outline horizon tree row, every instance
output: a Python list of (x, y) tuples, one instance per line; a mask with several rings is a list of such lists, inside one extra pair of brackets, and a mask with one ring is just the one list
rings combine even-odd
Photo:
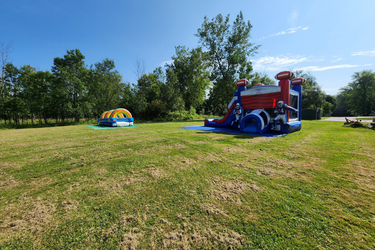
[[(229, 14), (225, 18), (220, 14), (210, 20), (204, 16), (204, 22), (195, 35), (199, 38), (199, 46), (192, 49), (182, 46), (176, 46), (172, 64), (165, 65), (164, 70), (160, 66), (152, 72), (146, 73), (143, 65), (137, 60), (134, 71), (138, 78), (136, 83), (124, 83), (122, 77), (116, 69), (114, 61), (107, 58), (89, 67), (85, 66), (84, 57), (79, 49), (68, 50), (66, 56), (54, 58), (53, 66), (50, 71), (37, 71), (34, 67), (27, 65), (17, 68), (11, 63), (3, 63), (2, 72), (0, 82), (0, 119), (18, 122), (28, 119), (48, 122), (49, 118), (58, 121), (73, 119), (77, 122), (81, 118), (98, 118), (103, 111), (121, 107), (128, 109), (136, 117), (143, 120), (166, 119), (174, 113), (195, 112), (220, 115), (226, 111), (226, 107), (232, 98), (236, 88), (235, 83), (237, 79), (245, 78), (249, 80), (249, 87), (259, 83), (267, 84), (276, 84), (266, 73), (253, 72), (252, 64), (249, 58), (256, 53), (259, 46), (249, 42), (252, 25), (245, 21), (241, 11), (237, 16), (232, 25), (229, 24)], [(303, 107), (331, 109), (333, 105), (326, 107), (326, 95), (320, 88), (314, 76), (298, 71), (295, 76), (304, 76), (307, 80), (304, 86)]]

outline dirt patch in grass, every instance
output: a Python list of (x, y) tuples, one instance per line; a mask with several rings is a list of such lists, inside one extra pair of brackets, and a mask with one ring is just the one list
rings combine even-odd
[(194, 246), (201, 246), (198, 248), (221, 248), (225, 246), (225, 249), (236, 249), (240, 247), (244, 244), (245, 238), (244, 236), (234, 231), (230, 230), (227, 232), (219, 232), (215, 231), (210, 228), (204, 229), (197, 229), (190, 226), (192, 228), (189, 230), (177, 230), (164, 234), (163, 241), (163, 248), (182, 249), (190, 249)]
[(239, 196), (244, 194), (246, 191), (251, 190), (256, 191), (256, 192), (261, 190), (262, 189), (255, 184), (256, 183), (250, 184), (252, 185), (242, 182), (242, 178), (238, 178), (232, 181), (226, 181), (222, 179), (219, 177), (215, 177), (210, 180), (206, 180), (213, 186), (209, 192), (210, 195), (216, 199), (233, 202), (240, 203), (241, 203)]
[(167, 171), (171, 171), (173, 172), (178, 171), (182, 171), (188, 169), (196, 169), (198, 165), (199, 166), (200, 166), (199, 161), (185, 157), (181, 157), (169, 156), (168, 159), (165, 160), (163, 165), (167, 166)]
[(151, 177), (158, 179), (161, 178), (165, 177), (167, 175), (166, 172), (160, 169), (152, 169), (150, 172)]
[(351, 163), (352, 163), (351, 167), (346, 167), (347, 172), (351, 172), (356, 174), (360, 176), (370, 177), (371, 178), (375, 178), (375, 165), (371, 165), (371, 162), (366, 163), (362, 161), (356, 160), (352, 160)]
[(128, 233), (124, 234), (120, 243), (120, 247), (121, 246), (125, 249), (131, 249), (129, 250), (137, 249), (139, 243), (139, 239), (145, 234), (139, 233), (135, 233), (139, 231), (137, 229), (133, 229)]
[(202, 161), (212, 163), (222, 163), (224, 162), (223, 158), (225, 158), (221, 155), (220, 155), (213, 153), (207, 153), (205, 154), (199, 154), (198, 159), (200, 161)]
[[(20, 165), (15, 163), (5, 162), (1, 161), (3, 162), (0, 162), (0, 168), (9, 168), (16, 169), (20, 169), (21, 167)], [(1, 175), (0, 177), (1, 179)]]
[(78, 194), (83, 190), (96, 190), (96, 192), (103, 193), (107, 196), (120, 196), (126, 193), (124, 187), (131, 186), (137, 186), (137, 188), (143, 188), (136, 184), (145, 183), (151, 180), (151, 178), (161, 178), (167, 175), (163, 170), (149, 168), (145, 169), (139, 172), (133, 171), (130, 173), (123, 174), (121, 173), (111, 174), (105, 169), (100, 169), (94, 170), (94, 177), (89, 178), (85, 177), (79, 182), (71, 183), (65, 185), (68, 189), (63, 193), (69, 196), (74, 194)]
[(18, 204), (10, 204), (6, 206), (4, 210), (7, 215), (2, 219), (2, 223), (0, 225), (0, 239), (5, 236), (10, 237), (20, 234), (24, 236), (30, 234), (30, 238), (37, 240), (39, 233), (46, 232), (51, 225), (53, 218), (53, 214), (56, 209), (54, 204), (44, 201), (40, 199), (32, 199), (28, 197), (21, 197)]
[(181, 163), (184, 164), (188, 165), (195, 164), (196, 162), (195, 160), (184, 157), (180, 157)]
[[(241, 247), (245, 241), (245, 237), (237, 232), (223, 228), (220, 224), (213, 223), (208, 221), (191, 217), (185, 217), (181, 214), (176, 214), (177, 223), (161, 217), (155, 220), (156, 223), (151, 227), (146, 224), (148, 218), (147, 212), (133, 215), (125, 214), (123, 215), (119, 225), (122, 231), (128, 232), (122, 235), (122, 239), (119, 245), (127, 249), (135, 249), (141, 244), (145, 244), (152, 248), (173, 249), (180, 249), (213, 248), (224, 247), (227, 249), (233, 249)], [(200, 206), (206, 211), (207, 216), (220, 216), (227, 217), (225, 212), (211, 204), (204, 204)], [(145, 235), (151, 235), (147, 242), (142, 241)]]
[(354, 183), (355, 183), (363, 189), (368, 191), (375, 192), (375, 177), (372, 175), (363, 175), (359, 174), (359, 176), (355, 177), (354, 178)]
[(6, 190), (8, 190), (12, 188), (13, 188), (19, 184), (19, 181), (15, 180), (13, 176), (8, 175), (4, 172), (0, 171), (0, 191), (1, 189)]
[(124, 178), (124, 180), (125, 181), (121, 182), (124, 186), (132, 185), (134, 183), (143, 182), (147, 181), (146, 178), (142, 177), (131, 177), (127, 178)]
[(205, 210), (208, 215), (220, 215), (225, 217), (228, 215), (225, 212), (211, 204), (203, 204), (202, 203), (201, 208)]
[[(157, 179), (162, 178), (167, 176), (167, 172), (160, 168), (159, 168), (152, 164), (147, 166), (146, 167), (146, 168), (141, 170), (141, 172), (146, 173), (153, 178)], [(142, 178), (144, 182), (147, 179), (143, 178)], [(137, 175), (136, 173), (135, 175)]]
[(79, 202), (74, 200), (66, 200), (61, 203), (62, 207), (65, 212), (68, 212), (72, 210), (76, 210), (78, 208)]

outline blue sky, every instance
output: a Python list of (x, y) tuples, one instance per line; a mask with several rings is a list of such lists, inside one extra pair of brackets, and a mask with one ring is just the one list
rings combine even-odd
[(194, 36), (202, 25), (204, 17), (213, 18), (220, 13), (225, 16), (229, 14), (231, 24), (241, 10), (245, 19), (250, 21), (253, 26), (251, 33), (251, 42), (261, 46), (256, 56), (250, 58), (255, 71), (273, 76), (280, 71), (301, 69), (314, 75), (322, 89), (328, 94), (336, 94), (340, 88), (345, 86), (349, 83), (354, 72), (375, 69), (375, 1), (371, 0), (277, 1), (264, 0), (198, 1), (161, 0), (143, 1), (111, 0), (105, 1), (89, 0), (61, 1), (39, 0), (0, 0), (1, 15), (0, 42), (7, 44), (11, 42), (13, 50), (10, 56), (11, 62), (17, 66), (29, 64), (40, 70), (51, 70), (54, 57), (63, 57), (68, 49), (79, 49), (85, 57), (85, 63), (89, 66), (106, 58), (113, 59), (117, 69), (123, 76), (125, 82), (136, 83), (136, 77), (132, 70), (137, 59), (145, 63), (147, 72), (152, 72), (156, 67), (161, 66), (170, 61), (175, 52), (175, 46), (181, 45), (193, 48), (198, 46), (198, 38)]

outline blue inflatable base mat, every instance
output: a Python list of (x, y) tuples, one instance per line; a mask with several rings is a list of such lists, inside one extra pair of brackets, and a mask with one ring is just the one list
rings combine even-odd
[(238, 134), (245, 135), (253, 136), (272, 137), (277, 137), (282, 136), (287, 134), (271, 133), (266, 133), (262, 134), (256, 133), (245, 133), (241, 132), (238, 130), (226, 128), (216, 127), (197, 126), (189, 126), (185, 127), (178, 127), (182, 129), (187, 129), (196, 130), (213, 132), (220, 133)]

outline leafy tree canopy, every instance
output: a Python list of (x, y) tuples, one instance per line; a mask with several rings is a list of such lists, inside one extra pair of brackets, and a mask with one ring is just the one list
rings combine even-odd
[(213, 88), (211, 92), (210, 98), (214, 98), (213, 102), (216, 105), (223, 105), (229, 103), (236, 88), (235, 81), (241, 78), (251, 79), (252, 64), (248, 57), (256, 53), (259, 46), (256, 46), (249, 41), (250, 33), (252, 26), (249, 21), (245, 22), (242, 12), (240, 12), (231, 26), (229, 23), (229, 15), (224, 17), (220, 14), (210, 21), (205, 15), (203, 24), (196, 35), (199, 39), (200, 44), (207, 49), (208, 56), (208, 60), (210, 64), (211, 72), (210, 78), (213, 82)]
[(340, 92), (337, 97), (338, 105), (339, 108), (344, 108), (349, 110), (353, 113), (364, 115), (368, 115), (373, 110), (375, 110), (375, 73), (370, 70), (365, 70), (361, 72), (355, 72), (352, 77), (353, 81), (349, 83), (346, 87), (340, 89)]
[(295, 76), (293, 77), (302, 77), (306, 79), (306, 82), (302, 84), (303, 89), (302, 94), (302, 108), (305, 109), (317, 109), (322, 108), (324, 104), (326, 101), (326, 95), (317, 82), (316, 77), (309, 72), (305, 73), (301, 70), (295, 72)]
[(276, 81), (271, 78), (265, 73), (261, 73), (255, 72), (255, 73), (251, 81), (249, 81), (249, 83), (247, 87), (252, 87), (258, 84), (271, 85), (276, 85)]
[(202, 51), (202, 48), (198, 48), (190, 50), (183, 46), (176, 46), (176, 55), (172, 57), (173, 63), (167, 66), (167, 70), (170, 75), (172, 70), (176, 77), (176, 84), (175, 86), (178, 90), (182, 97), (186, 107), (191, 107), (198, 108), (203, 102), (206, 95), (206, 91), (210, 84), (210, 74), (208, 70), (208, 54)]

